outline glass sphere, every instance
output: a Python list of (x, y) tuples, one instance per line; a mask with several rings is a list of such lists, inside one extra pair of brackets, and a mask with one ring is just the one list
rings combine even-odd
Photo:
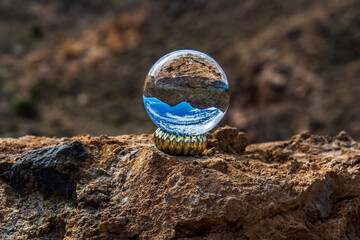
[(201, 52), (193, 50), (179, 50), (170, 53), (164, 56), (155, 63), (150, 70), (145, 80), (143, 95), (143, 99), (146, 110), (153, 122), (162, 129), (171, 133), (187, 135), (198, 135), (206, 133), (215, 127), (220, 121), (227, 111), (229, 100), (228, 82), (225, 73), (216, 61), (209, 56)]

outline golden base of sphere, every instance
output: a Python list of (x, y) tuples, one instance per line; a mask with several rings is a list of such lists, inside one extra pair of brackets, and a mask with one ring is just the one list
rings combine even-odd
[(193, 156), (196, 155), (200, 155), (206, 148), (207, 143), (207, 139), (204, 134), (195, 136), (179, 135), (165, 131), (159, 128), (154, 132), (154, 141), (155, 145), (158, 149), (162, 151), (170, 154), (183, 155), (189, 155)]

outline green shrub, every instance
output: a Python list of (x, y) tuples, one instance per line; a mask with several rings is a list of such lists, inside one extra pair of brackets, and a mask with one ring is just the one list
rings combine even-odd
[(38, 116), (38, 108), (36, 103), (37, 102), (33, 100), (28, 98), (24, 98), (26, 99), (21, 99), (15, 102), (13, 106), (13, 108), (16, 114), (19, 116), (26, 118), (34, 118)]
[(30, 34), (31, 38), (36, 39), (43, 39), (43, 38), (45, 34), (44, 28), (42, 26), (38, 25), (32, 25), (30, 28)]

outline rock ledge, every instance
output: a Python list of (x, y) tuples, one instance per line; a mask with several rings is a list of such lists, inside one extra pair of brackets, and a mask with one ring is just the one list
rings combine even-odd
[(49, 138), (28, 136), (16, 139), (0, 139), (0, 239), (198, 239), (360, 239), (360, 145), (344, 132), (335, 137), (319, 136), (303, 133), (287, 141), (248, 145), (246, 135), (226, 126), (208, 135), (209, 147), (202, 157), (178, 157), (164, 154), (153, 147), (151, 135), (130, 135), (113, 137), (105, 136), (95, 137), (86, 135), (69, 138)]

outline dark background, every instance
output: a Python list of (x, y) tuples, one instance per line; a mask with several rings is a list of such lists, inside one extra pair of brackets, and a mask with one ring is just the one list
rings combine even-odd
[(5, 137), (16, 137), (28, 134), (51, 136), (70, 136), (84, 133), (109, 135), (151, 133), (156, 128), (148, 117), (142, 103), (142, 93), (143, 83), (148, 70), (162, 55), (177, 49), (195, 49), (211, 55), (222, 66), (228, 77), (231, 95), (230, 107), (221, 125), (229, 124), (245, 131), (252, 142), (287, 139), (294, 134), (307, 130), (319, 134), (335, 135), (341, 130), (345, 130), (357, 140), (360, 135), (360, 1), (350, 0), (333, 1), (295, 0), (248, 0), (244, 1), (214, 0), (210, 1), (200, 0), (151, 1), (129, 0), (120, 1), (88, 0), (39, 1), (1, 0), (0, 5), (0, 136)]

